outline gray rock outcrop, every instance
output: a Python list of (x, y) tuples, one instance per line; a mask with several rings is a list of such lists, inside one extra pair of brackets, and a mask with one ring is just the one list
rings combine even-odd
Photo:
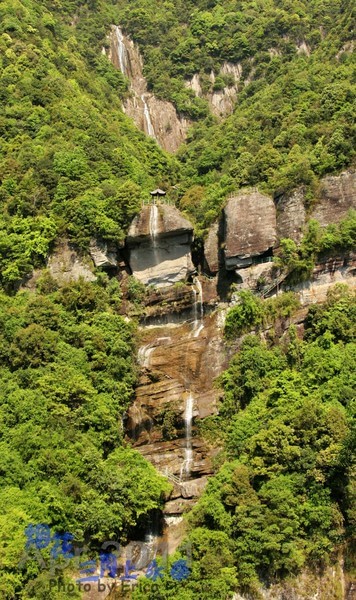
[(323, 227), (329, 224), (338, 222), (346, 217), (348, 211), (352, 208), (356, 209), (356, 172), (353, 170), (347, 170), (337, 176), (327, 176), (322, 179), (320, 185), (320, 190), (318, 194), (318, 201), (311, 215), (311, 219), (316, 219)]
[(210, 229), (206, 240), (204, 244), (204, 255), (207, 268), (210, 274), (214, 275), (218, 273), (219, 267), (219, 236), (218, 238), (219, 230), (219, 223), (217, 222), (212, 225)]
[(306, 220), (306, 213), (304, 205), (304, 192), (302, 187), (287, 194), (283, 194), (278, 200), (277, 205), (277, 234), (278, 240), (285, 238), (292, 238), (297, 244), (302, 240), (303, 230)]
[(251, 265), (254, 257), (262, 255), (275, 246), (277, 238), (276, 225), (276, 210), (274, 202), (270, 197), (262, 194), (255, 190), (241, 193), (230, 199), (224, 209), (225, 229), (225, 264), (227, 271)]
[[(202, 87), (199, 74), (195, 73), (191, 80), (186, 81), (186, 87), (194, 92), (197, 97), (205, 98), (208, 101), (211, 112), (216, 116), (222, 118), (232, 114), (237, 99), (238, 91), (238, 85), (242, 76), (242, 68), (241, 64), (236, 64), (224, 62), (218, 74), (216, 74), (212, 70), (209, 77), (210, 81), (210, 90), (204, 94)], [(222, 89), (214, 89), (217, 76), (223, 78), (227, 76), (230, 80), (229, 85), (225, 85)]]
[(96, 239), (92, 239), (90, 243), (90, 250), (89, 248), (90, 255), (96, 267), (115, 267), (118, 265), (117, 256), (117, 250), (114, 244), (111, 246), (104, 242)]
[(80, 257), (76, 250), (65, 240), (62, 240), (57, 246), (48, 261), (47, 266), (48, 269), (53, 278), (60, 284), (65, 284), (71, 281), (75, 281), (82, 279), (85, 281), (95, 281), (96, 278), (92, 271), (92, 264), (89, 258), (89, 264), (84, 258)]
[(193, 227), (190, 222), (185, 219), (176, 208), (163, 204), (158, 206), (154, 205), (145, 206), (133, 221), (129, 229), (126, 243), (129, 250), (129, 262), (133, 275), (143, 283), (155, 285), (159, 287), (173, 284), (179, 281), (184, 281), (194, 269), (191, 259), (191, 243), (193, 239)]

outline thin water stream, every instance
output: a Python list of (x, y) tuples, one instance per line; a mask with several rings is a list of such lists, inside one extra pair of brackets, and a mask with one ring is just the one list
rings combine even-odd
[(194, 399), (191, 392), (186, 400), (184, 416), (185, 428), (185, 443), (184, 460), (182, 464), (180, 475), (180, 480), (187, 479), (190, 477), (193, 460), (192, 435), (192, 424), (194, 403)]
[(146, 127), (146, 131), (148, 135), (149, 136), (155, 139), (156, 139), (156, 137), (150, 114), (149, 108), (146, 101), (144, 93), (143, 95), (142, 93), (141, 98), (143, 105), (143, 113)]
[(119, 26), (115, 26), (115, 32), (117, 40), (118, 46), (118, 56), (120, 69), (122, 73), (126, 76), (128, 75), (128, 57), (126, 48), (124, 44), (124, 39), (123, 34)]

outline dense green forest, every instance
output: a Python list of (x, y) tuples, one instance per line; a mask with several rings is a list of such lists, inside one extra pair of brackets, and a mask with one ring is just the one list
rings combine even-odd
[[(266, 342), (257, 334), (246, 336), (238, 353), (234, 356), (228, 369), (221, 377), (224, 396), (218, 416), (211, 419), (209, 434), (216, 437), (224, 449), (220, 458), (221, 466), (216, 475), (210, 479), (205, 492), (189, 516), (192, 551), (191, 577), (186, 581), (178, 583), (167, 577), (159, 581), (159, 591), (135, 592), (133, 597), (138, 600), (161, 600), (226, 599), (237, 590), (252, 593), (257, 599), (260, 582), (278, 580), (295, 575), (303, 567), (310, 566), (317, 570), (336, 558), (345, 541), (352, 545), (356, 522), (354, 498), (355, 486), (355, 340), (356, 322), (355, 295), (344, 286), (336, 286), (329, 294), (325, 304), (311, 307), (305, 322), (304, 339), (300, 339), (294, 325), (281, 337), (270, 331)], [(296, 303), (283, 297), (271, 301), (269, 309), (285, 318), (297, 309)], [(241, 309), (239, 314), (230, 311), (227, 333), (231, 344), (241, 330)], [(252, 295), (243, 294), (240, 301), (245, 313), (251, 312)], [(231, 327), (235, 320), (236, 334), (232, 334)]]
[[(77, 3), (59, 4), (9, 0), (0, 5), (0, 100), (1, 104), (0, 133), (2, 141), (0, 152), (0, 197), (2, 208), (0, 219), (0, 256), (1, 284), (9, 290), (35, 266), (42, 265), (56, 238), (66, 233), (82, 250), (87, 249), (91, 237), (98, 236), (106, 240), (119, 242), (124, 239), (126, 228), (141, 204), (142, 199), (157, 182), (164, 186), (174, 182), (177, 170), (175, 160), (164, 154), (152, 140), (148, 139), (126, 118), (121, 109), (121, 101), (127, 86), (121, 75), (97, 49), (90, 50), (90, 45), (104, 38), (113, 16), (111, 11), (96, 14), (94, 4), (88, 17), (89, 5)], [(83, 21), (74, 27), (76, 9), (84, 11)]]
[[(70, 532), (79, 546), (88, 545), (93, 553), (105, 540), (114, 539), (124, 542), (142, 515), (159, 506), (169, 485), (140, 454), (123, 445), (122, 417), (131, 400), (136, 374), (135, 363), (134, 327), (117, 314), (118, 301), (117, 280), (105, 286), (81, 282), (56, 291), (45, 277), (36, 295), (18, 294), (14, 299), (1, 294), (0, 301), (0, 462), (1, 501), (0, 534), (0, 594), (2, 598), (47, 598), (50, 573), (30, 552), (28, 560), (23, 561), (26, 527), (33, 523), (49, 523), (53, 533)], [(54, 592), (51, 598), (68, 598)], [(48, 550), (43, 558), (49, 559)]]

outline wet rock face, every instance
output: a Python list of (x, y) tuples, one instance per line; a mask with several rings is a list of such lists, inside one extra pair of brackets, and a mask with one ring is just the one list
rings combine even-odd
[(188, 275), (194, 271), (191, 259), (191, 243), (193, 239), (193, 227), (173, 206), (163, 205), (155, 205), (145, 206), (132, 222), (127, 237), (127, 247), (129, 251), (129, 262), (133, 275), (144, 284), (152, 284), (158, 287), (167, 286), (186, 279)]
[[(220, 392), (213, 385), (214, 380), (226, 366), (226, 357), (222, 337), (222, 331), (215, 314), (204, 317), (204, 329), (194, 329), (194, 320), (181, 326), (143, 330), (142, 346), (139, 353), (141, 372), (134, 402), (128, 411), (125, 427), (130, 443), (157, 467), (159, 471), (173, 479), (174, 488), (165, 509), (166, 514), (177, 514), (186, 510), (201, 493), (206, 483), (206, 475), (213, 473), (213, 459), (218, 449), (211, 449), (199, 434), (198, 424), (200, 420), (216, 413)], [(194, 398), (192, 413), (193, 417), (191, 445), (192, 449), (192, 458), (189, 477), (182, 477), (182, 469), (186, 455), (186, 440), (185, 413), (189, 394)], [(192, 305), (192, 317), (194, 317), (194, 309)]]
[(138, 128), (157, 141), (165, 150), (174, 153), (185, 139), (190, 123), (187, 119), (179, 117), (172, 103), (158, 99), (147, 90), (147, 82), (143, 75), (143, 63), (141, 55), (137, 47), (129, 37), (124, 35), (119, 27), (113, 25), (110, 37), (109, 59), (130, 81), (130, 89), (131, 95), (125, 102), (123, 108), (127, 115), (133, 119)]
[(249, 266), (252, 262), (252, 258), (263, 254), (275, 246), (277, 238), (276, 223), (276, 211), (274, 201), (270, 197), (263, 195), (257, 191), (246, 192), (239, 194), (229, 200), (224, 210), (225, 226), (225, 265), (228, 270)]
[(310, 217), (316, 219), (323, 227), (331, 223), (336, 223), (345, 218), (349, 209), (356, 209), (356, 172), (353, 170), (348, 170), (337, 176), (330, 176), (324, 177), (321, 181), (320, 190), (318, 194), (318, 202)]

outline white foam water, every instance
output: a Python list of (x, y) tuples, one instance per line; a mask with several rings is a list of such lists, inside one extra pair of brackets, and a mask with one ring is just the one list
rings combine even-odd
[(123, 74), (127, 76), (128, 72), (128, 61), (127, 52), (126, 48), (124, 44), (124, 38), (121, 30), (120, 27), (116, 26), (115, 29), (116, 36), (118, 45), (118, 56), (120, 69)]
[(148, 135), (149, 136), (155, 139), (156, 139), (156, 137), (154, 129), (151, 118), (150, 112), (144, 95), (142, 93), (141, 98), (143, 105), (143, 111), (146, 128), (146, 131)]
[(184, 416), (185, 426), (185, 446), (184, 459), (181, 467), (180, 476), (181, 480), (184, 478), (189, 478), (193, 461), (192, 434), (192, 421), (193, 415), (194, 399), (191, 393), (190, 393), (186, 401)]

